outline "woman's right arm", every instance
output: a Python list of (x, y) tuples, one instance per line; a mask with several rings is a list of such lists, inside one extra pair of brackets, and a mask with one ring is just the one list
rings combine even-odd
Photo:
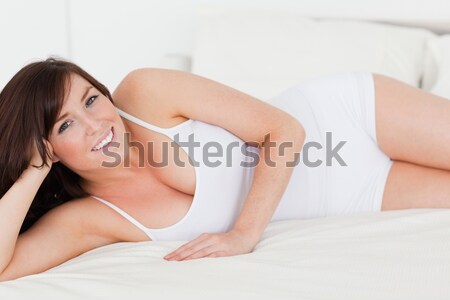
[[(54, 208), (39, 218), (35, 224), (25, 232), (19, 235), (20, 229), (33, 200), (38, 190), (51, 168), (53, 161), (49, 160), (49, 166), (44, 165), (42, 169), (37, 169), (31, 165), (41, 166), (42, 160), (35, 145), (34, 152), (28, 168), (22, 173), (20, 177), (0, 200), (0, 281), (10, 280), (32, 274), (43, 272), (70, 259), (95, 248), (120, 241), (115, 235), (111, 235), (106, 229), (103, 233), (94, 226), (96, 218), (93, 211), (89, 211), (84, 204), (84, 198), (68, 201)], [(49, 156), (53, 155), (51, 146), (49, 143)]]
[(0, 272), (0, 282), (12, 280), (28, 275), (40, 273), (65, 262), (90, 250), (103, 246), (121, 241), (121, 239), (107, 230), (98, 230), (95, 211), (90, 211), (85, 205), (86, 198), (75, 199), (64, 203), (52, 209), (41, 217), (25, 232), (17, 236), (25, 216), (35, 194), (46, 174), (40, 170), (31, 170), (23, 175), (0, 201), (0, 257), (2, 265)]
[(11, 260), (13, 255), (16, 243), (22, 224), (34, 198), (40, 186), (50, 170), (50, 167), (46, 166), (39, 170), (30, 165), (21, 175), (17, 181), (13, 185), (0, 200), (0, 274), (4, 270)]

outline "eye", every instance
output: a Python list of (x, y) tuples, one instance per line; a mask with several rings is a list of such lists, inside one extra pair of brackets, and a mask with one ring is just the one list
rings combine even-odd
[(91, 105), (92, 105), (93, 101), (94, 103), (95, 101), (98, 96), (99, 95), (94, 95), (96, 96), (93, 96), (87, 99), (86, 104), (87, 107)]
[(66, 128), (67, 130), (68, 125), (66, 125), (72, 122), (64, 122), (60, 127), (58, 131), (58, 133), (62, 133)]
[[(87, 107), (91, 106), (98, 96), (99, 95), (95, 95), (88, 98), (85, 103), (86, 107)], [(62, 133), (68, 126), (71, 122), (64, 122), (60, 127), (58, 131), (58, 133)]]

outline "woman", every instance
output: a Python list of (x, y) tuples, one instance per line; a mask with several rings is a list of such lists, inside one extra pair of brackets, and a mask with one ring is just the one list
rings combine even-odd
[[(236, 255), (251, 252), (269, 221), (297, 218), (309, 218), (358, 212), (427, 207), (450, 207), (450, 102), (385, 76), (367, 73), (344, 73), (306, 81), (285, 91), (266, 103), (221, 84), (196, 75), (178, 71), (151, 68), (135, 70), (126, 76), (111, 96), (105, 87), (76, 65), (62, 60), (51, 58), (24, 66), (0, 93), (2, 191), (0, 205), (0, 280), (6, 280), (44, 271), (94, 248), (121, 241), (188, 240), (186, 244), (165, 256), (168, 261)], [(217, 152), (209, 153), (210, 146), (217, 148)], [(215, 162), (207, 154), (214, 154)]]

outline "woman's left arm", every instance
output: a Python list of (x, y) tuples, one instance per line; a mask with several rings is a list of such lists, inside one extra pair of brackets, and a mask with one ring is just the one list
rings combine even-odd
[[(239, 215), (232, 230), (222, 234), (213, 234), (207, 233), (203, 234), (164, 257), (166, 260), (185, 260), (206, 257), (216, 257), (237, 255), (251, 252), (259, 241), (262, 234), (273, 215), (286, 188), (293, 171), (293, 165), (296, 165), (299, 158), (300, 151), (303, 144), (304, 138), (297, 138), (295, 133), (287, 129), (278, 131), (270, 134), (270, 141), (265, 142), (260, 152), (260, 160), (255, 169), (254, 177), (252, 185)], [(292, 144), (280, 151), (280, 143), (291, 141)]]
[[(205, 257), (213, 257), (237, 255), (251, 252), (257, 243), (275, 211), (291, 177), (294, 165), (298, 164), (299, 155), (305, 139), (305, 133), (302, 124), (291, 115), (267, 103), (225, 85), (194, 74), (173, 70), (147, 68), (136, 70), (130, 73), (119, 86), (118, 96), (123, 93), (127, 95), (127, 101), (142, 101), (143, 96), (148, 97), (158, 109), (174, 116), (179, 116), (202, 121), (222, 127), (239, 137), (244, 141), (261, 146), (258, 165), (255, 167), (252, 185), (237, 220), (229, 232), (215, 234), (206, 232), (163, 258), (170, 260), (182, 260)], [(143, 103), (135, 103), (139, 106)]]

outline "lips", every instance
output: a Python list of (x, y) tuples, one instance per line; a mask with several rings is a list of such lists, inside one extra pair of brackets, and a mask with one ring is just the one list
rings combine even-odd
[[(99, 145), (110, 133), (111, 131), (113, 135), (114, 138), (114, 134), (113, 127), (112, 127), (106, 131), (101, 138), (99, 138), (95, 145), (90, 149), (93, 151), (95, 150), (92, 150), (98, 146), (96, 145)], [(105, 144), (104, 146), (106, 146)]]

